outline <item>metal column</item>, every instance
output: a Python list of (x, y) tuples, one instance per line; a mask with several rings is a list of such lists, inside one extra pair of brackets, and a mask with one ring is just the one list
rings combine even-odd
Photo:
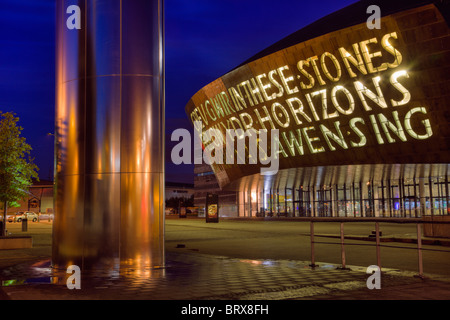
[[(163, 0), (108, 0), (58, 0), (57, 4), (56, 125), (55, 212), (52, 261), (54, 267), (64, 268), (74, 263), (83, 269), (129, 265), (147, 267), (164, 266), (164, 77)], [(65, 23), (71, 15), (67, 13), (67, 8), (72, 5), (79, 6), (81, 14), (81, 29), (69, 29)]]

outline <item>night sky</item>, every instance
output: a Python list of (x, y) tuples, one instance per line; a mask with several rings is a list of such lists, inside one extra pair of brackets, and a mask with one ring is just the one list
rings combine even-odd
[[(184, 108), (189, 99), (205, 85), (223, 75), (258, 52), (281, 39), (322, 17), (358, 1), (351, 0), (295, 1), (291, 0), (166, 0), (165, 4), (166, 52), (166, 140), (170, 141), (170, 133), (177, 128), (189, 126)], [(55, 88), (55, 0), (0, 0), (0, 112), (14, 111), (20, 119), (19, 124), (24, 128), (23, 134), (33, 149), (32, 155), (40, 169), (39, 173), (40, 179), (51, 179), (53, 175), (53, 136), (47, 134), (54, 132)], [(193, 182), (193, 166), (189, 165), (176, 166), (170, 163), (170, 157), (166, 157), (166, 180), (176, 182)], [(169, 145), (165, 154), (170, 155)]]

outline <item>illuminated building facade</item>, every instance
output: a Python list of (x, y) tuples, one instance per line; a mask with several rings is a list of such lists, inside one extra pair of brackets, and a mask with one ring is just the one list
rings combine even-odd
[[(187, 104), (186, 111), (193, 124), (201, 123), (204, 149), (214, 142), (206, 133), (211, 128), (220, 130), (225, 138), (228, 129), (279, 130), (278, 149), (279, 171), (273, 175), (260, 174), (261, 164), (239, 164), (216, 161), (211, 166), (220, 189), (236, 192), (236, 216), (251, 217), (271, 215), (329, 217), (414, 217), (448, 215), (450, 146), (449, 112), (450, 90), (450, 37), (447, 5), (430, 1), (361, 1), (328, 16), (285, 38), (198, 91)], [(368, 29), (366, 8), (372, 4), (378, 4), (382, 11), (381, 29)]]

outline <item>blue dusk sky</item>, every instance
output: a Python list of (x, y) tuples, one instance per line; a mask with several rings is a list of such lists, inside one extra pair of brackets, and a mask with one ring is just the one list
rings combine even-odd
[[(178, 127), (188, 127), (187, 118), (184, 108), (189, 99), (205, 85), (223, 75), (255, 54), (286, 36), (331, 13), (358, 1), (351, 0), (294, 1), (290, 0), (166, 0), (165, 4), (166, 82), (166, 140), (170, 140), (170, 133)], [(51, 179), (53, 175), (53, 137), (47, 133), (54, 133), (55, 101), (55, 0), (0, 0), (0, 112), (14, 111), (20, 119), (20, 125), (24, 128), (23, 134), (33, 149), (32, 154), (39, 169), (40, 179)], [(166, 180), (176, 182), (193, 182), (193, 165), (176, 166), (170, 163), (170, 157), (166, 157)], [(165, 153), (170, 155), (170, 145)]]

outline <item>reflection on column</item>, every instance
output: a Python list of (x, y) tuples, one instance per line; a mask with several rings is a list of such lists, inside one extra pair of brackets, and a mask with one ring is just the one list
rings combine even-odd
[[(83, 269), (110, 268), (126, 265), (154, 268), (164, 266), (164, 100), (162, 0), (109, 0), (67, 1), (57, 1), (57, 78), (55, 194), (55, 215), (53, 237), (53, 266), (63, 268), (74, 263)], [(69, 30), (66, 26), (66, 10), (69, 5), (79, 5), (81, 12), (81, 29)]]

